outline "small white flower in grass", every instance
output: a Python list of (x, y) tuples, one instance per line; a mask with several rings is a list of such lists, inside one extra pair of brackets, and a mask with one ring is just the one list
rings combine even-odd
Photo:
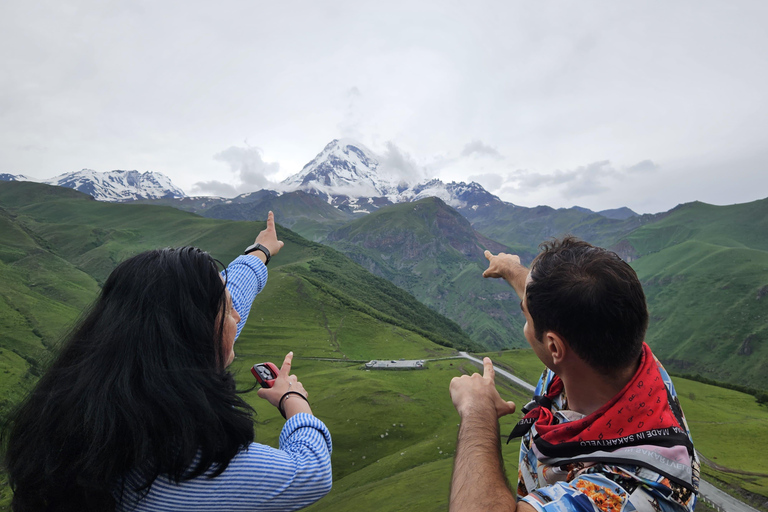
[(380, 437), (383, 438), (386, 436), (383, 434), (381, 434)]
[(366, 456), (362, 456), (363, 461), (365, 458), (366, 460)]
[(401, 455), (402, 457), (405, 453), (406, 452), (401, 452), (400, 456)]

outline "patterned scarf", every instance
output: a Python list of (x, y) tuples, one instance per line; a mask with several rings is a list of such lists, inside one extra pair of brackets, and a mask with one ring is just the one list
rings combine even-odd
[(545, 464), (559, 466), (575, 462), (593, 462), (637, 465), (649, 468), (694, 491), (699, 485), (692, 472), (693, 446), (686, 432), (679, 402), (671, 397), (659, 371), (658, 363), (647, 344), (643, 343), (643, 349), (640, 367), (627, 385), (612, 399), (595, 412), (576, 421), (558, 423), (550, 409), (553, 399), (563, 392), (563, 382), (555, 375), (545, 396), (538, 396), (522, 410), (527, 413), (514, 428), (507, 442), (528, 432), (534, 425), (533, 448), (537, 458)]

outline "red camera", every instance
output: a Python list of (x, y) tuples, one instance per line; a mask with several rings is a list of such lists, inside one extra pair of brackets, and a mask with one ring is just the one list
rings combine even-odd
[(272, 362), (266, 362), (253, 365), (251, 371), (252, 373), (260, 385), (265, 388), (271, 388), (274, 384), (275, 380), (279, 374), (278, 368)]

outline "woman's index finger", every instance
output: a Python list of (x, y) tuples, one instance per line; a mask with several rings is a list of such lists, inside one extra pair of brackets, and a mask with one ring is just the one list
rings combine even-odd
[(280, 370), (280, 374), (285, 376), (287, 377), (290, 373), (292, 363), (293, 353), (291, 350), (286, 356)]

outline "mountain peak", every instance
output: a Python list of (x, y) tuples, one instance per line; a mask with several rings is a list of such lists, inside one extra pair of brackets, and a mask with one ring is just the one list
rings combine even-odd
[(370, 197), (385, 196), (397, 189), (395, 185), (378, 174), (379, 160), (371, 150), (355, 140), (345, 138), (332, 140), (315, 158), (305, 165), (299, 173), (284, 180), (283, 185), (290, 189), (299, 189), (327, 196), (330, 203), (332, 195), (347, 195), (353, 197)]
[(380, 158), (364, 145), (353, 139), (344, 138), (333, 140), (311, 161), (305, 165), (301, 172), (284, 180), (283, 184), (287, 190), (302, 190), (325, 197), (329, 204), (348, 209), (352, 212), (370, 212), (385, 204), (417, 201), (426, 197), (437, 197), (454, 208), (477, 208), (501, 201), (477, 183), (454, 182), (447, 184), (436, 178), (430, 179), (411, 186), (397, 178), (390, 176), (380, 168)]

